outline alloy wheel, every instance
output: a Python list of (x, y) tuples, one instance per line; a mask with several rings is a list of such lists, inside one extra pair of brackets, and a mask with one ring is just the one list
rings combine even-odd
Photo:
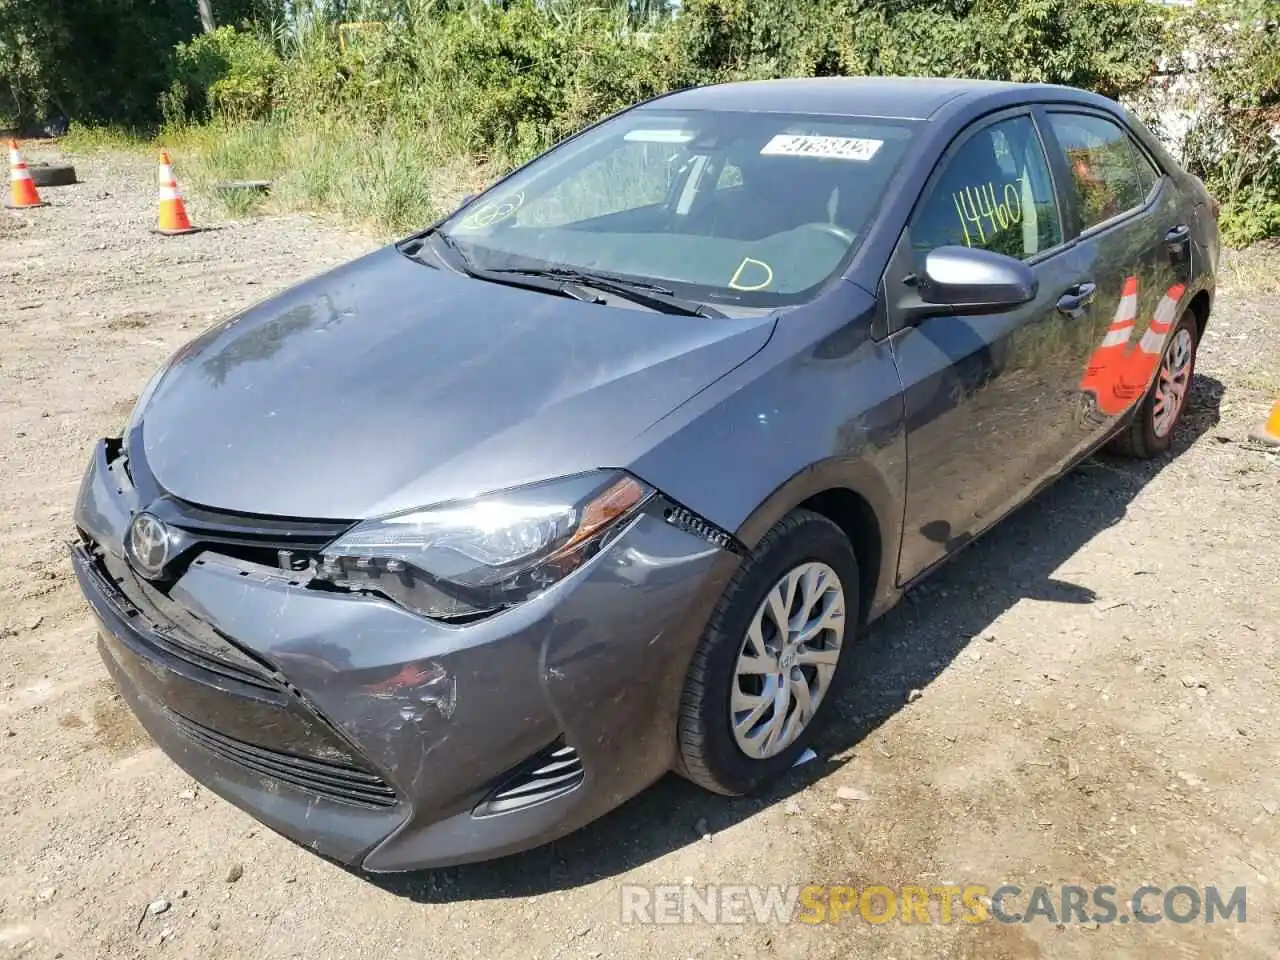
[(1157, 437), (1164, 438), (1174, 426), (1183, 407), (1189, 389), (1193, 350), (1192, 332), (1184, 327), (1178, 330), (1163, 359), (1157, 376), (1152, 411), (1152, 427)]
[(730, 721), (736, 743), (746, 756), (760, 761), (777, 755), (790, 746), (809, 724), (832, 684), (845, 634), (846, 606), (844, 588), (836, 572), (825, 563), (805, 562), (786, 573), (774, 584), (755, 612), (740, 649), (730, 690)]

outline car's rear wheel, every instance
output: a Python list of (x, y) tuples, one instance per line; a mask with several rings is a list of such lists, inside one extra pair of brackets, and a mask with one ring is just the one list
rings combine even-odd
[(786, 771), (806, 748), (831, 707), (842, 676), (859, 609), (859, 577), (856, 557), (850, 542), (838, 526), (815, 512), (796, 511), (775, 526), (738, 570), (717, 605), (695, 653), (683, 691), (679, 729), (680, 771), (697, 784), (720, 793), (736, 795), (752, 792)]
[(1198, 329), (1194, 315), (1188, 311), (1184, 313), (1169, 339), (1152, 385), (1129, 424), (1111, 441), (1110, 449), (1119, 454), (1144, 459), (1153, 458), (1167, 451), (1171, 444), (1176, 426), (1182, 417), (1188, 404), (1198, 344)]

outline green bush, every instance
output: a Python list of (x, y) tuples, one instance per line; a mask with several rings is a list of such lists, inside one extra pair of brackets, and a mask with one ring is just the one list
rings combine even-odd
[(1198, 67), (1192, 103), (1197, 117), (1182, 146), (1187, 167), (1202, 177), (1222, 204), (1221, 226), (1226, 241), (1240, 247), (1264, 238), (1280, 236), (1280, 139), (1275, 135), (1280, 126), (1280, 0), (1254, 0), (1244, 3), (1203, 0), (1179, 23), (1179, 38)]
[[(342, 50), (335, 28), (313, 24), (289, 55), (289, 68), (281, 74), (280, 104), (291, 113), (323, 114), (336, 107), (358, 110), (375, 122), (392, 119), (431, 130), (459, 149), (504, 163), (518, 162), (589, 123), (634, 102), (679, 86), (736, 79), (821, 74), (934, 74), (1067, 83), (1094, 88), (1113, 96), (1133, 93), (1145, 84), (1158, 54), (1164, 15), (1144, 0), (955, 0), (944, 4), (863, 0), (687, 0), (674, 20), (649, 19), (641, 32), (622, 6), (599, 6), (570, 0), (486, 2), (475, 0), (405, 0), (382, 30), (363, 35), (359, 45)], [(1106, 44), (1099, 44), (1099, 26), (1105, 28)]]
[[(1163, 21), (1160, 10), (1139, 0), (893, 0), (684, 0), (678, 17), (664, 19), (655, 5), (615, 0), (397, 0), (393, 3), (349, 2), (339, 16), (380, 18), (381, 27), (341, 37), (335, 19), (313, 18), (291, 35), (278, 57), (272, 45), (229, 27), (177, 47), (174, 58), (177, 89), (165, 111), (169, 116), (268, 118), (272, 134), (255, 127), (252, 136), (224, 135), (209, 164), (226, 173), (259, 167), (279, 170), (272, 202), (339, 210), (391, 230), (448, 206), (449, 189), (424, 185), (428, 172), (462, 156), (484, 172), (505, 170), (610, 113), (673, 88), (735, 79), (822, 74), (935, 74), (1073, 83), (1116, 95), (1133, 93), (1144, 85), (1158, 53)], [(1098, 24), (1106, 28), (1106, 43), (1098, 43)]]
[(1163, 33), (1164, 15), (1159, 8), (1142, 0), (960, 0), (949, 3), (848, 0), (808, 3), (791, 0), (688, 0), (672, 27), (676, 58), (688, 67), (686, 80), (697, 82), (753, 77), (820, 75), (936, 75), (1068, 84), (1092, 89), (1114, 98), (1142, 90), (1155, 65)]
[(572, 16), (556, 16), (555, 7), (524, 1), (501, 8), (495, 5), (451, 18), (441, 27), (418, 30), (418, 63), (429, 71), (434, 89), (448, 92), (447, 98), (437, 98), (434, 115), (462, 129), (467, 147), (478, 154), (522, 160), (606, 114), (666, 89), (656, 51), (619, 31), (617, 22), (602, 11), (584, 8)]
[(268, 115), (275, 104), (276, 88), (282, 69), (282, 63), (272, 44), (254, 34), (225, 26), (174, 47), (171, 63), (171, 85), (165, 99), (165, 118), (171, 122), (180, 119), (207, 119), (215, 113), (221, 116), (244, 119), (259, 119)]
[(1237, 191), (1234, 196), (1223, 204), (1221, 214), (1221, 226), (1224, 242), (1229, 246), (1242, 248), (1260, 240), (1272, 237), (1280, 237), (1280, 191), (1255, 185), (1249, 185)]

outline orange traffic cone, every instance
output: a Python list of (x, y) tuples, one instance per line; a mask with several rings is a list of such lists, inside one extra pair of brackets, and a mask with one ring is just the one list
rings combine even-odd
[(1148, 328), (1129, 357), (1126, 368), (1122, 373), (1115, 388), (1118, 394), (1130, 396), (1135, 400), (1145, 394), (1158, 367), (1169, 331), (1179, 316), (1179, 303), (1185, 291), (1185, 284), (1175, 283), (1167, 291), (1158, 304)]
[(41, 200), (26, 164), (20, 155), (16, 140), (9, 140), (9, 148), (11, 191), (11, 198), (4, 206), (9, 209), (26, 209), (47, 206), (47, 202)]
[(1276, 401), (1266, 421), (1250, 432), (1250, 438), (1259, 443), (1274, 447), (1280, 447), (1280, 401)]
[(167, 236), (171, 236), (197, 232), (197, 228), (193, 227), (186, 213), (184, 205), (172, 168), (172, 164), (167, 151), (161, 151), (158, 174), (159, 194), (159, 208), (157, 233)]
[(1108, 331), (1089, 359), (1080, 389), (1092, 393), (1101, 412), (1110, 417), (1124, 411), (1128, 405), (1127, 401), (1116, 395), (1114, 388), (1119, 379), (1126, 351), (1133, 331), (1138, 310), (1137, 276), (1130, 275), (1125, 281), (1120, 302)]

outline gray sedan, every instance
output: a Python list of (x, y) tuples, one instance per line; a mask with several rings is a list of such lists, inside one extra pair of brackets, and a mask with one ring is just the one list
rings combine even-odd
[(710, 790), (736, 796), (768, 785), (805, 752), (843, 685), (855, 636), (922, 577), (1102, 444), (1145, 458), (1166, 452), (1188, 397), (1197, 346), (1211, 312), (1218, 249), (1217, 204), (1117, 103), (1070, 88), (942, 80), (816, 79), (718, 85), (658, 97), (591, 127), (506, 177), (438, 224), (248, 309), (185, 345), (148, 383), (125, 430), (95, 447), (76, 507), (75, 571), (98, 620), (103, 660), (138, 718), (172, 759), (225, 798), (313, 850), (371, 871), (397, 871), (494, 857), (549, 841), (602, 815), (673, 769)]

